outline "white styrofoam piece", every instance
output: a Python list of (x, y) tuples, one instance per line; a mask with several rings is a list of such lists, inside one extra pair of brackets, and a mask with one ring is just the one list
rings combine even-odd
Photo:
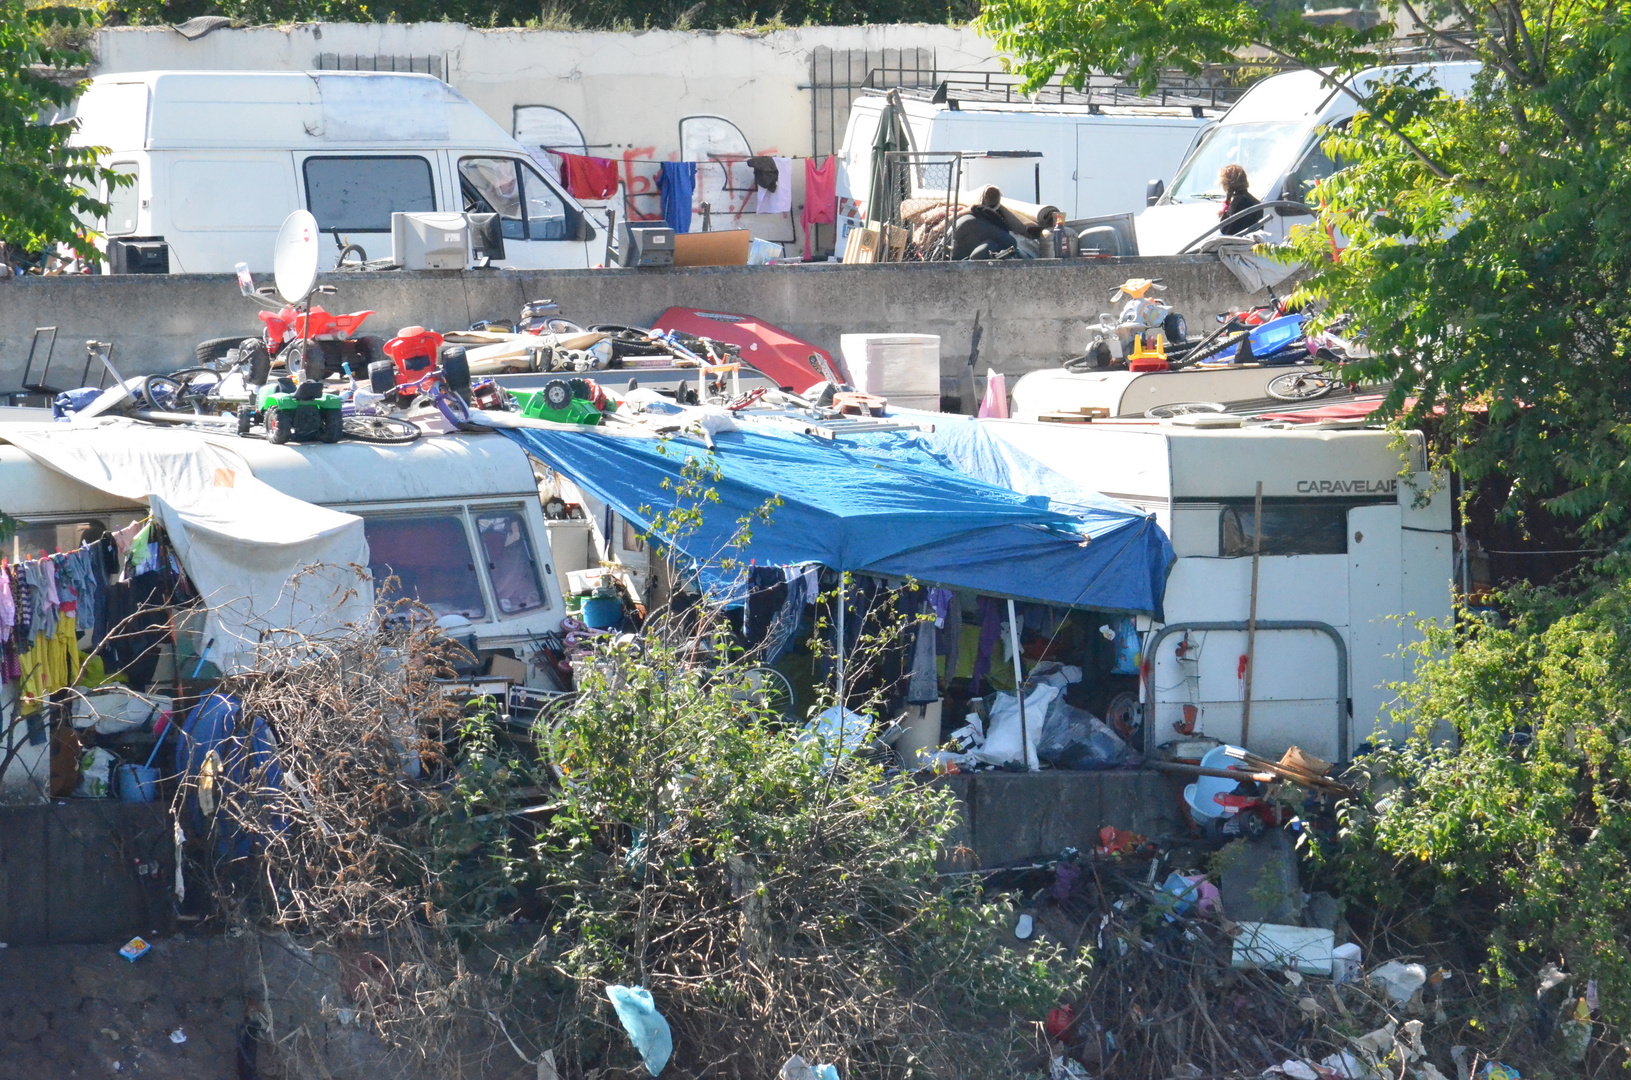
[(1333, 967), (1334, 933), (1330, 930), (1257, 922), (1239, 922), (1233, 949), (1232, 966), (1236, 968), (1292, 968), (1304, 974), (1331, 975)]
[(939, 398), (940, 388), (939, 336), (918, 334), (843, 334), (840, 340), (841, 353), (853, 384), (857, 390), (890, 398), (901, 397)]

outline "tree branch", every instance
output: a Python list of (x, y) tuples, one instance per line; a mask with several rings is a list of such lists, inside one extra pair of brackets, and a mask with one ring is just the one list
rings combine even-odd
[[(1253, 43), (1304, 70), (1321, 74), (1324, 81), (1349, 97), (1362, 108), (1369, 108), (1368, 100), (1352, 88), (1350, 79), (1338, 79), (1293, 55), (1266, 42), (1257, 41)], [(1372, 113), (1373, 117), (1397, 137), (1420, 162), (1439, 179), (1447, 181), (1452, 179), (1451, 175), (1411, 138), (1388, 118)]]

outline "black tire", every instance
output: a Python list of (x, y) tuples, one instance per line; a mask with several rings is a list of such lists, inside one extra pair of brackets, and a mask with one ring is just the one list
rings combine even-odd
[(206, 366), (214, 366), (223, 361), (230, 350), (239, 346), (246, 340), (243, 334), (236, 334), (229, 336), (214, 337), (200, 342), (195, 348), (195, 355), (199, 363)]
[(440, 362), (444, 381), (451, 391), (463, 398), (468, 398), (471, 388), (471, 378), (466, 351), (463, 346), (448, 346), (441, 349)]
[(144, 379), (142, 387), (142, 397), (150, 410), (165, 412), (180, 412), (185, 407), (182, 384), (178, 379), (168, 375), (149, 375)]
[(369, 364), (367, 370), (370, 389), (375, 393), (382, 394), (389, 394), (395, 390), (396, 382), (396, 372), (394, 363), (389, 360), (378, 360)]
[(383, 351), (384, 339), (374, 335), (365, 335), (354, 339), (356, 359), (352, 366), (354, 371), (367, 372), (373, 364), (387, 359)]
[(247, 404), (241, 407), (237, 415), (237, 434), (241, 437), (249, 437), (253, 422), (253, 411)]
[(1227, 411), (1225, 405), (1213, 402), (1180, 402), (1152, 407), (1144, 413), (1145, 418), (1160, 419), (1169, 419), (1177, 416), (1206, 413), (1217, 414)]
[(266, 411), (265, 425), (268, 439), (271, 443), (281, 445), (287, 443), (293, 435), (294, 415), (286, 411), (273, 407)]
[(412, 442), (420, 437), (421, 432), (417, 425), (404, 419), (394, 417), (362, 415), (343, 418), (342, 427), (344, 437), (358, 441), (383, 444), (404, 444)]
[(574, 397), (572, 389), (567, 381), (557, 379), (547, 382), (543, 389), (544, 399), (549, 408), (557, 411), (567, 409)]
[(1265, 388), (1269, 396), (1278, 400), (1293, 402), (1309, 401), (1325, 396), (1335, 388), (1337, 380), (1333, 374), (1323, 371), (1305, 371), (1289, 371), (1268, 381)]
[(271, 358), (264, 343), (258, 339), (246, 339), (240, 345), (240, 356), (246, 367), (245, 378), (248, 384), (256, 386), (265, 385), (270, 379)]
[(321, 441), (325, 443), (336, 443), (342, 438), (344, 417), (340, 409), (322, 409)]
[(1188, 343), (1187, 324), (1183, 316), (1177, 312), (1170, 312), (1163, 321), (1163, 334), (1168, 345), (1183, 345)]

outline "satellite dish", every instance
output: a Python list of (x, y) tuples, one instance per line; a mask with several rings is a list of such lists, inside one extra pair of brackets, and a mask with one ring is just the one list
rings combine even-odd
[(274, 277), (277, 291), (285, 301), (291, 304), (298, 304), (306, 298), (314, 286), (318, 268), (318, 226), (312, 214), (304, 210), (296, 210), (287, 217), (281, 227), (274, 246)]

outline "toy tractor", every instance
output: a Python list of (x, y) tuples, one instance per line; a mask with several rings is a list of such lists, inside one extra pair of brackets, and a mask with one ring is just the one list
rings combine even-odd
[(292, 441), (320, 441), (330, 443), (339, 441), (343, 432), (342, 400), (339, 395), (324, 392), (322, 385), (314, 380), (305, 380), (290, 392), (286, 390), (287, 381), (262, 389), (259, 396), (259, 409), (269, 442), (283, 444)]
[(1097, 323), (1090, 323), (1086, 356), (1066, 366), (1073, 370), (1104, 370), (1126, 362), (1131, 370), (1164, 370), (1168, 368), (1165, 352), (1167, 346), (1179, 346), (1187, 343), (1187, 326), (1183, 316), (1152, 293), (1166, 290), (1160, 279), (1128, 279), (1111, 297), (1112, 302), (1126, 298), (1119, 314), (1102, 313)]
[(616, 411), (616, 402), (609, 398), (597, 383), (584, 379), (555, 379), (548, 382), (541, 391), (510, 391), (522, 417), (554, 422), (590, 426), (601, 424), (604, 414)]

